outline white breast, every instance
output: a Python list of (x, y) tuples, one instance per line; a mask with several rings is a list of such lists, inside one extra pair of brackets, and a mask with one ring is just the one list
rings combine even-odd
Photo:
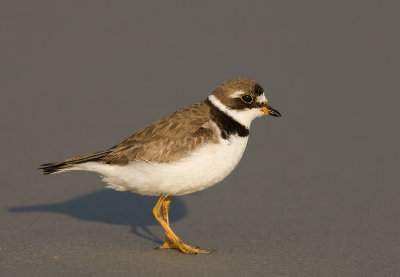
[(216, 144), (212, 143), (207, 144), (197, 149), (189, 156), (178, 161), (167, 163), (139, 162), (134, 162), (124, 166), (100, 164), (94, 162), (90, 162), (80, 165), (79, 169), (98, 172), (102, 176), (103, 180), (109, 184), (108, 187), (118, 190), (127, 190), (146, 195), (158, 195), (162, 194), (175, 195), (182, 195), (205, 189), (224, 179), (235, 168), (242, 156), (249, 137), (230, 136), (228, 140), (221, 139), (220, 143)]

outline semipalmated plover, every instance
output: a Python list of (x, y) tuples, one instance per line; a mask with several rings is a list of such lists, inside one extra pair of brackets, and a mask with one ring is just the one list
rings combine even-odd
[(252, 120), (265, 114), (280, 117), (280, 113), (269, 106), (262, 87), (256, 81), (245, 79), (233, 79), (217, 87), (207, 99), (177, 111), (156, 121), (110, 149), (80, 156), (56, 163), (43, 164), (40, 168), (43, 174), (50, 174), (73, 170), (80, 170), (97, 172), (110, 188), (121, 191), (129, 191), (144, 195), (161, 196), (153, 210), (154, 215), (165, 231), (166, 241), (159, 249), (174, 248), (188, 254), (203, 253), (209, 253), (209, 251), (195, 248), (183, 243), (172, 230), (169, 225), (168, 212), (172, 197), (191, 193), (205, 189), (221, 181), (235, 168), (242, 156), (248, 140), (250, 125)]

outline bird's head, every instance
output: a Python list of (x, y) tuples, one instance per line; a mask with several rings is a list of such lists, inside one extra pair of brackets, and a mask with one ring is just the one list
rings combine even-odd
[(251, 122), (256, 118), (266, 114), (267, 115), (271, 115), (275, 117), (281, 117), (280, 113), (269, 105), (263, 89), (257, 82), (249, 79), (238, 78), (226, 82), (217, 87), (209, 97), (210, 101), (221, 110), (246, 127), (250, 127)]

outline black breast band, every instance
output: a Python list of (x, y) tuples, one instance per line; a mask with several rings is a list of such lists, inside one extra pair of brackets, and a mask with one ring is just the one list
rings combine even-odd
[(220, 110), (208, 99), (204, 101), (210, 106), (211, 110), (211, 118), (217, 125), (220, 129), (221, 131), (221, 135), (223, 139), (228, 139), (230, 135), (234, 135), (236, 134), (241, 137), (247, 137), (249, 134), (249, 129), (238, 122), (231, 117)]

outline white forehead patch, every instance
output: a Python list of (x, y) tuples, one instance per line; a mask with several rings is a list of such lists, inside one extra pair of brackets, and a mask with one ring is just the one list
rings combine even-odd
[(258, 96), (255, 101), (259, 103), (266, 103), (268, 101), (265, 96), (266, 95), (262, 94)]

